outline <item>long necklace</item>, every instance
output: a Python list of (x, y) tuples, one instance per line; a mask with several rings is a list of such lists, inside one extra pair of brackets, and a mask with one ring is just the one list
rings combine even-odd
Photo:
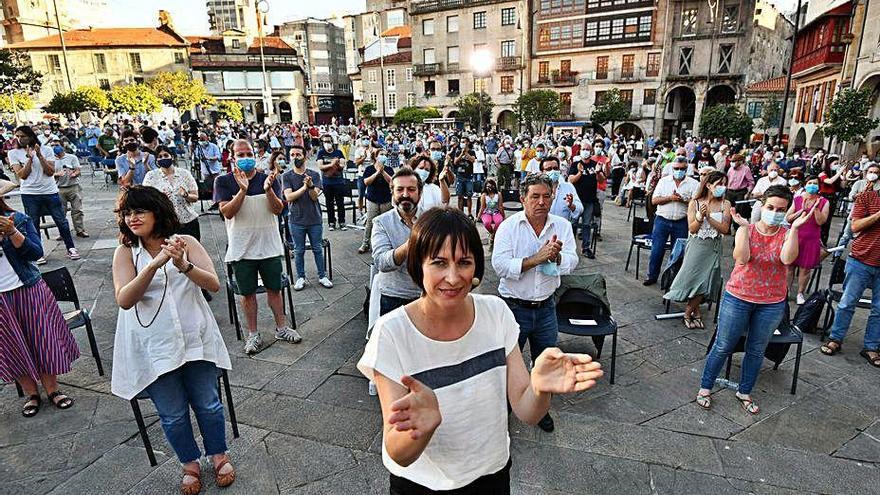
[[(162, 296), (158, 307), (154, 315), (147, 325), (144, 325), (139, 315), (138, 308), (138, 303), (135, 303), (134, 308), (137, 321), (142, 328), (148, 328), (154, 323), (160, 312), (166, 296), (168, 284), (167, 268), (164, 264), (162, 268), (165, 280), (164, 284)], [(137, 277), (137, 269), (140, 253), (140, 249), (136, 256), (134, 263)], [(145, 249), (142, 246), (141, 249)]]

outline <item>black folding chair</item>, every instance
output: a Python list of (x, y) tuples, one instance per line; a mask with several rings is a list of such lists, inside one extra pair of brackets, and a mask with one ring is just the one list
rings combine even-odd
[[(283, 235), (283, 241), (285, 248), (285, 259), (287, 271), (293, 278), (293, 268), (290, 261), (294, 251), (294, 246), (290, 232), (288, 222), (288, 218), (286, 215), (282, 221)], [(322, 246), (324, 254), (324, 268), (328, 275), (328, 277), (332, 282), (333, 276), (332, 254), (331, 242), (326, 238), (322, 236)], [(310, 251), (312, 247), (307, 240), (305, 247), (305, 251)]]
[(633, 216), (631, 242), (625, 267), (625, 271), (628, 271), (634, 247), (637, 251), (636, 256), (635, 276), (637, 280), (640, 264), (640, 254), (642, 249), (651, 249), (651, 239), (653, 228), (653, 220), (636, 216)]
[[(835, 259), (826, 289), (827, 305), (822, 327), (823, 335), (827, 333), (828, 329), (833, 321), (835, 311), (833, 307), (834, 301), (839, 303), (842, 298), (844, 290), (843, 284), (845, 277), (846, 256), (841, 256)], [(872, 297), (864, 297), (864, 293), (856, 304), (856, 308), (866, 309), (870, 310), (872, 306)], [(871, 291), (868, 287), (867, 291)]]
[[(155, 456), (146, 428), (144, 420), (139, 404), (139, 400), (149, 399), (148, 393), (144, 390), (129, 401), (138, 426), (139, 432), (151, 466), (156, 466), (157, 462)], [(239, 438), (239, 431), (227, 370), (223, 369), (219, 369), (217, 388), (221, 403), (223, 395), (221, 391), (221, 385), (227, 398), (226, 403), (231, 424), (234, 438)]]
[(506, 212), (508, 211), (515, 212), (522, 211), (524, 208), (521, 201), (520, 193), (518, 189), (507, 189), (502, 192), (503, 205)]
[(600, 359), (606, 336), (612, 336), (610, 375), (610, 383), (614, 384), (615, 372), (618, 325), (600, 300), (584, 289), (568, 288), (561, 296), (556, 304), (558, 331), (566, 334), (591, 337), (597, 351), (596, 360)]
[(63, 313), (65, 321), (71, 330), (85, 326), (92, 354), (95, 360), (99, 376), (103, 376), (104, 372), (90, 317), (87, 311), (81, 308), (80, 303), (72, 277), (66, 267), (60, 268), (42, 273), (42, 277), (58, 302), (69, 302), (74, 304), (74, 310)]
[(646, 196), (645, 189), (641, 188), (632, 188), (632, 199), (629, 205), (627, 219), (628, 223), (635, 212), (636, 205), (644, 206), (646, 201)]

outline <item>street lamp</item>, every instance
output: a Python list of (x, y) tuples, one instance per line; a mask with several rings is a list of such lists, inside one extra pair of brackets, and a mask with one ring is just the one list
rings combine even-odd
[(262, 71), (263, 86), (261, 94), (265, 113), (265, 121), (271, 124), (273, 119), (274, 110), (273, 106), (271, 88), (269, 85), (265, 62), (263, 43), (263, 23), (262, 18), (269, 10), (269, 4), (267, 0), (260, 0), (255, 3), (260, 49), (260, 56)]
[(482, 135), (483, 116), (482, 115), (482, 105), (484, 97), (485, 87), (482, 80), (487, 77), (494, 65), (494, 58), (490, 51), (486, 49), (480, 49), (474, 51), (471, 57), (471, 65), (475, 78), (475, 86), (478, 79), (481, 81), (480, 88), (478, 110), (479, 114), (478, 121), (478, 134)]

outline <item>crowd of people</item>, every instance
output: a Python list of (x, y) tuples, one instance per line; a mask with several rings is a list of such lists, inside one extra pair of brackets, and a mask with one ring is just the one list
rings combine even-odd
[[(873, 366), (880, 367), (880, 167), (866, 156), (848, 163), (822, 149), (785, 154), (780, 147), (693, 138), (666, 140), (549, 130), (532, 135), (495, 129), (480, 135), (463, 129), (335, 123), (329, 125), (190, 122), (152, 125), (135, 120), (96, 124), (47, 122), (6, 131), (2, 157), (15, 180), (2, 182), (3, 191), (20, 188), (23, 213), (0, 201), (0, 380), (16, 380), (28, 396), (21, 414), (32, 418), (42, 405), (38, 381), (55, 407), (70, 408), (75, 400), (59, 390), (56, 376), (67, 372), (80, 354), (35, 264), (46, 262), (36, 224), (43, 214), (51, 216), (70, 260), (80, 259), (64, 212), (69, 207), (75, 235), (84, 238), (80, 157), (93, 160), (120, 186), (116, 212), (120, 243), (111, 264), (118, 312), (111, 391), (126, 400), (146, 393), (156, 406), (165, 435), (183, 467), (182, 491), (189, 494), (201, 491), (200, 457), (188, 410), (193, 410), (219, 486), (228, 486), (236, 479), (225, 441), (224, 413), (216, 387), (217, 374), (231, 368), (228, 352), (209, 302), (222, 283), (201, 241), (197, 202), (205, 201), (223, 217), (228, 246), (221, 262), (228, 264), (244, 314), (244, 353), (254, 355), (266, 347), (258, 327), (257, 289), (265, 289), (276, 340), (297, 344), (304, 338), (288, 323), (282, 293), (286, 282), (297, 292), (309, 283), (304, 264), (307, 247), (313, 252), (318, 286), (334, 287), (324, 268), (323, 229), (364, 233), (357, 251), (371, 257), (367, 344), (358, 365), (381, 404), (383, 421), (383, 460), (390, 473), (391, 493), (427, 493), (442, 490), (477, 493), (509, 490), (510, 454), (506, 412), (549, 432), (555, 428), (549, 411), (551, 395), (589, 390), (603, 374), (591, 356), (560, 351), (554, 294), (566, 276), (597, 255), (592, 247), (601, 239), (603, 208), (645, 206), (635, 214), (653, 221), (650, 260), (644, 286), (658, 283), (665, 255), (681, 239), (685, 244), (680, 268), (662, 297), (686, 304), (682, 322), (689, 330), (706, 328), (700, 306), (708, 301), (720, 304), (718, 327), (694, 401), (709, 410), (719, 370), (744, 334), (747, 348), (736, 396), (748, 415), (761, 411), (752, 394), (768, 342), (787, 311), (791, 283), (795, 304), (804, 304), (811, 273), (824, 258), (851, 244), (839, 305), (821, 353), (838, 354), (864, 289), (871, 289), (873, 298), (861, 355)], [(475, 294), (489, 264), (500, 279), (496, 296)], [(725, 236), (733, 235), (733, 272), (722, 274)], [(828, 241), (835, 211), (846, 217), (838, 243)], [(284, 274), (285, 243), (292, 246), (296, 274)], [(521, 205), (522, 210), (510, 214), (504, 203)], [(488, 255), (483, 247), (481, 229), (488, 239)]]

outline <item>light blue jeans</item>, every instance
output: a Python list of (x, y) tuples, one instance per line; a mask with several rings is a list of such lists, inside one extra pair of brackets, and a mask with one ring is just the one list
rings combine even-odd
[(756, 381), (762, 365), (766, 348), (775, 330), (780, 326), (785, 310), (785, 301), (769, 304), (757, 304), (742, 300), (725, 291), (720, 302), (718, 326), (715, 341), (707, 357), (702, 375), (701, 388), (711, 389), (721, 369), (735, 348), (741, 336), (746, 332), (745, 355), (742, 362), (741, 378), (738, 391), (745, 395), (750, 394)]
[(850, 257), (846, 260), (845, 276), (843, 286), (843, 294), (838, 304), (830, 334), (830, 338), (842, 342), (850, 326), (854, 311), (858, 302), (866, 288), (872, 288), (872, 303), (870, 313), (868, 317), (863, 348), (867, 350), (875, 351), (880, 350), (880, 267), (871, 266)]
[(297, 274), (297, 278), (305, 278), (305, 268), (304, 255), (306, 247), (306, 236), (308, 236), (310, 245), (312, 250), (317, 268), (319, 279), (325, 277), (325, 262), (323, 250), (322, 228), (322, 224), (317, 224), (308, 226), (298, 225), (291, 223), (289, 224), (292, 240), (294, 247), (295, 267)]

